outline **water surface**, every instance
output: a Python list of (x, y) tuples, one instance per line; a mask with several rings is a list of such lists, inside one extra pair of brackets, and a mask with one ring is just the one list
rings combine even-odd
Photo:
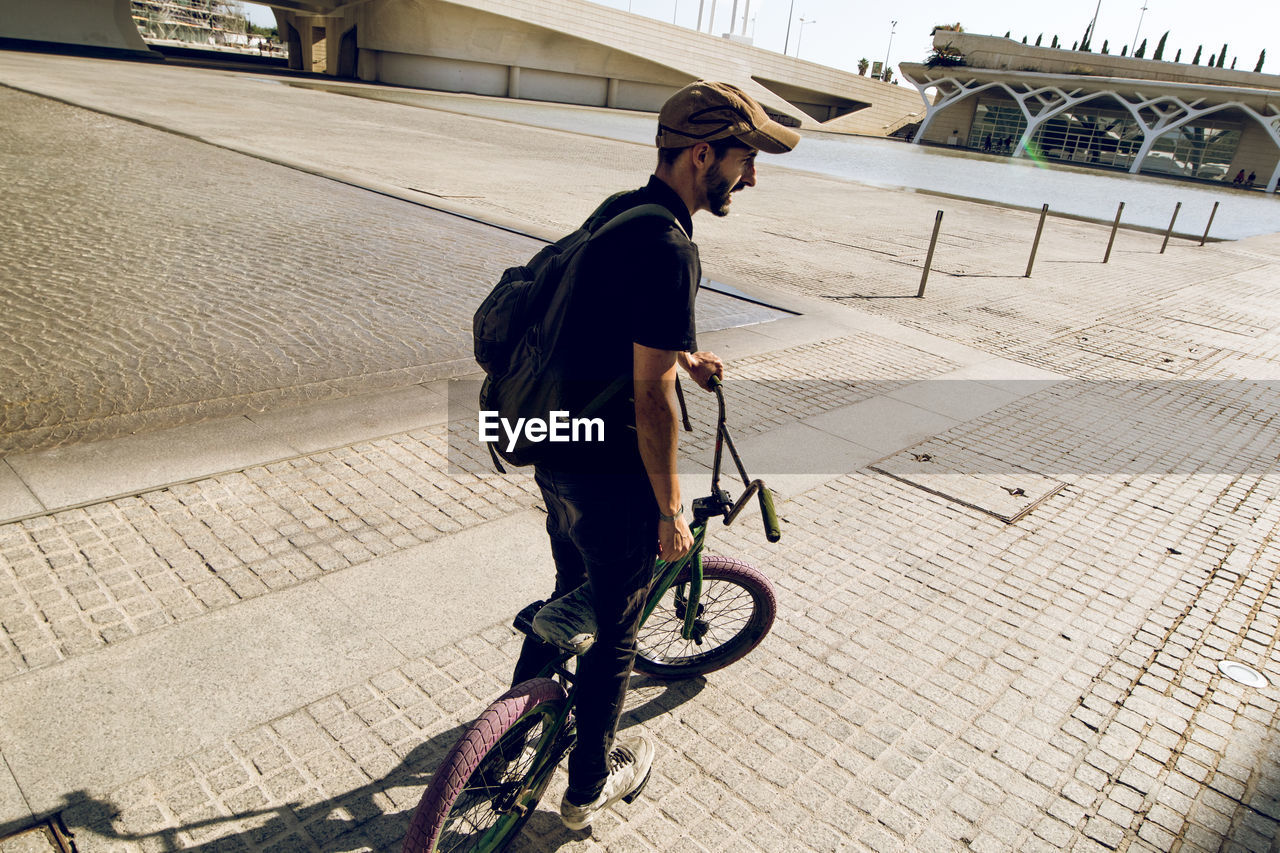
[[(912, 144), (894, 140), (805, 131), (803, 143), (786, 155), (761, 155), (762, 162), (884, 187), (937, 193), (1021, 208), (1039, 209), (1046, 202), (1052, 211), (1109, 223), (1114, 219), (1119, 201), (1125, 202), (1123, 224), (1167, 229), (1177, 203), (1182, 202), (1174, 231), (1183, 234), (1202, 235), (1215, 202), (1220, 202), (1210, 233), (1211, 237), (1234, 239), (1280, 231), (1280, 196), (1192, 182), (1098, 170)], [(340, 93), (649, 145), (653, 143), (657, 117), (648, 113), (428, 91), (309, 82), (292, 84)]]

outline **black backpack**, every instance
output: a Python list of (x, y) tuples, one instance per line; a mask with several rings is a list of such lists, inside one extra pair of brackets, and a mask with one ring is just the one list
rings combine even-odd
[[(496, 429), (497, 440), (486, 440), (486, 425), (494, 425), (493, 413), (508, 426), (529, 419), (550, 419), (552, 412), (562, 412), (575, 418), (590, 418), (627, 384), (624, 377), (618, 378), (574, 412), (565, 374), (556, 368), (557, 344), (572, 299), (577, 269), (590, 241), (628, 223), (649, 217), (679, 224), (671, 212), (660, 204), (646, 204), (629, 209), (593, 228), (588, 224), (540, 250), (527, 264), (508, 268), (473, 316), (474, 358), (486, 375), (479, 394), (481, 435), (499, 472), (506, 473), (498, 457), (517, 467), (538, 463), (550, 456), (547, 438), (532, 438), (525, 431), (514, 435), (503, 427)], [(487, 433), (491, 439), (496, 433), (490, 428)]]

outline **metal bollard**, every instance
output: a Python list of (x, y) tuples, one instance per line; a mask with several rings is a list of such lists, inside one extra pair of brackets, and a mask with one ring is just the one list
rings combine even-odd
[(938, 210), (936, 215), (935, 224), (925, 262), (921, 281), (916, 298), (922, 298), (925, 293), (925, 289), (930, 270), (936, 244), (939, 234), (944, 211)]
[(1160, 251), (1161, 255), (1164, 253), (1168, 243), (1181, 206), (1181, 202), (1176, 203), (1174, 212), (1167, 230), (1164, 237)]
[(1113, 225), (1111, 232), (1110, 237), (1104, 258), (1102, 262), (1104, 264), (1108, 263), (1120, 221), (1123, 210), (1125, 206), (1125, 202), (1120, 202)]
[(1030, 277), (1031, 275), (1039, 244), (1042, 234), (1049, 207), (1047, 203), (1042, 206), (1042, 210), (1033, 244), (1024, 277)]
[(1213, 221), (1219, 206), (1220, 202), (1215, 201), (1214, 205), (1203, 235), (1199, 245), (1203, 247), (1206, 241)]

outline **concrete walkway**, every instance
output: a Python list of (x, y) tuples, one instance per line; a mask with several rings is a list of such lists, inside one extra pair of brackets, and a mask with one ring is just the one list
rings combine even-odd
[[(59, 811), (83, 849), (395, 850), (413, 804), (458, 729), (501, 690), (518, 645), (508, 615), (549, 587), (550, 567), (528, 474), (495, 475), (467, 427), (465, 376), (468, 305), (445, 274), (460, 267), (471, 290), (532, 245), (574, 227), (604, 194), (644, 181), (653, 153), (643, 146), (494, 119), (468, 116), (465, 97), (450, 112), (287, 87), (259, 75), (0, 53), (0, 98), (31, 119), (2, 172), (12, 186), (40, 179), (17, 220), (24, 251), (2, 256), (7, 292), (49, 336), (8, 334), (1, 359), (18, 418), (43, 405), (53, 418), (6, 433), (31, 440), (0, 461), (1, 514), (0, 581), (0, 827), (10, 832)], [(1280, 819), (1276, 687), (1246, 688), (1219, 675), (1217, 662), (1234, 658), (1280, 680), (1277, 525), (1276, 237), (1201, 247), (1123, 231), (1107, 267), (1102, 226), (1052, 220), (1033, 280), (1021, 279), (1032, 215), (872, 188), (773, 168), (736, 201), (732, 217), (695, 223), (709, 277), (782, 312), (717, 296), (700, 317), (700, 342), (730, 360), (732, 419), (748, 466), (780, 490), (785, 542), (769, 547), (748, 518), (715, 546), (763, 567), (779, 587), (780, 620), (762, 648), (732, 669), (686, 685), (636, 684), (630, 717), (660, 740), (658, 771), (644, 798), (586, 835), (564, 832), (551, 810), (540, 811), (514, 849), (811, 850), (1268, 850)], [(160, 327), (90, 300), (73, 258), (56, 254), (84, 228), (56, 199), (77, 197), (69, 173), (102, 208), (136, 195), (136, 244), (80, 239), (118, 300), (155, 288)], [(83, 367), (118, 410), (74, 404), (83, 383), (29, 385), (66, 347), (83, 340)], [(241, 315), (161, 268), (170, 251), (218, 275), (214, 294), (245, 287)], [(242, 263), (254, 229), (285, 251), (274, 291)], [(913, 300), (932, 211), (945, 205), (948, 223), (926, 299)], [(225, 169), (272, 189), (266, 207), (225, 188)], [(150, 368), (171, 397), (129, 396), (129, 381)], [(268, 343), (303, 370), (260, 370)], [(429, 299), (432, 321), (384, 332)], [(61, 303), (21, 302), (24, 287), (67, 294)], [(688, 439), (692, 471), (706, 455), (706, 434)], [(113, 340), (100, 317), (141, 333)], [(160, 339), (169, 359), (147, 363)]]

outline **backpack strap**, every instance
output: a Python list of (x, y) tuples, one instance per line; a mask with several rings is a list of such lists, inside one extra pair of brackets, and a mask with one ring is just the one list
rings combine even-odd
[(592, 234), (593, 238), (604, 234), (629, 222), (647, 217), (660, 218), (676, 225), (687, 240), (689, 236), (684, 227), (668, 208), (663, 205), (655, 203), (649, 203), (630, 208), (617, 215), (595, 230)]
[[(630, 208), (615, 216), (591, 232), (590, 239), (601, 236), (612, 230), (623, 226), (630, 222), (646, 218), (658, 218), (674, 224), (688, 240), (689, 236), (684, 227), (668, 208), (661, 204), (649, 203)], [(580, 417), (590, 417), (600, 410), (618, 393), (624, 389), (627, 384), (627, 377), (617, 377), (593, 399), (588, 403), (578, 415)], [(493, 463), (497, 471), (502, 474), (508, 473), (498, 457), (493, 443), (486, 444)]]
[[(593, 239), (630, 222), (646, 218), (662, 219), (675, 225), (688, 240), (688, 235), (683, 226), (666, 206), (655, 203), (648, 203), (631, 208), (617, 215), (595, 230), (592, 234)], [(627, 377), (617, 377), (604, 390), (585, 406), (579, 416), (589, 417), (599, 410), (628, 384)]]

